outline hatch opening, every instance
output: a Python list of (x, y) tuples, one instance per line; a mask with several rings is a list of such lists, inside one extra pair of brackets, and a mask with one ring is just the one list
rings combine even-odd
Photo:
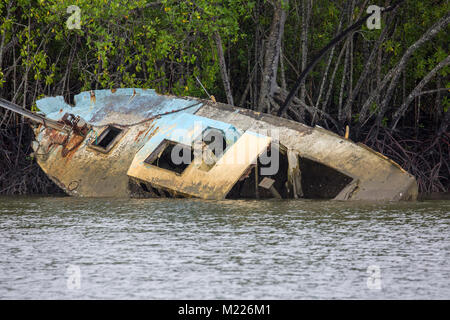
[[(236, 199), (243, 198), (251, 199), (262, 198), (260, 199), (275, 198), (281, 195), (281, 198), (292, 198), (293, 194), (289, 189), (287, 182), (288, 178), (288, 160), (285, 146), (278, 145), (273, 147), (269, 146), (266, 152), (258, 157), (257, 165), (250, 166), (247, 171), (233, 187), (227, 195), (226, 199)], [(266, 188), (263, 182), (264, 178), (268, 178), (274, 181), (270, 188)], [(277, 170), (270, 170), (270, 167), (274, 165), (274, 162), (278, 162)], [(267, 163), (267, 159), (271, 159), (271, 162)], [(275, 154), (271, 155), (273, 151)]]
[(122, 129), (115, 127), (110, 125), (101, 133), (99, 137), (92, 142), (91, 146), (101, 150), (102, 151), (108, 152), (114, 145), (116, 141), (117, 143), (119, 137), (123, 131)]
[(323, 164), (304, 157), (299, 157), (301, 176), (301, 182), (304, 198), (313, 199), (332, 199), (336, 197), (344, 187), (350, 183), (353, 179), (350, 177), (330, 167)]
[(144, 162), (151, 165), (174, 172), (177, 174), (182, 174), (191, 163), (194, 155), (193, 150), (190, 146), (186, 145), (176, 142), (168, 140), (163, 140), (159, 146), (150, 154)]

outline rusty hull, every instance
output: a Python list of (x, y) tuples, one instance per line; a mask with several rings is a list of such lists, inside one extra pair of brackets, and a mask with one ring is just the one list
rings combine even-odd
[[(170, 118), (176, 115), (175, 111), (190, 107), (182, 112), (189, 113), (195, 112), (201, 104), (195, 105), (191, 99), (181, 99), (176, 97), (157, 95), (154, 90), (135, 89), (99, 90), (83, 92), (75, 96), (75, 106), (68, 105), (62, 97), (50, 97), (38, 100), (37, 105), (41, 112), (48, 118), (55, 120), (61, 120), (65, 113), (73, 113), (80, 116), (92, 125), (92, 129), (85, 138), (72, 132), (70, 135), (49, 128), (45, 128), (41, 125), (35, 128), (35, 142), (33, 146), (38, 163), (46, 174), (59, 186), (70, 195), (84, 197), (130, 197), (129, 178), (126, 174), (136, 153), (159, 129), (156, 123), (158, 115), (167, 114), (166, 118)], [(92, 146), (92, 142), (112, 123), (124, 131), (107, 154)]]
[[(90, 142), (82, 137), (76, 136), (69, 137), (67, 146), (65, 147), (55, 142), (64, 140), (63, 134), (56, 134), (48, 129), (36, 128), (37, 139), (40, 143), (39, 149), (35, 150), (37, 162), (46, 174), (60, 187), (70, 195), (85, 197), (130, 197), (129, 186), (129, 179), (127, 175), (127, 171), (136, 153), (144, 143), (140, 137), (144, 131), (147, 136), (153, 135), (158, 130), (151, 121), (147, 123), (130, 127), (107, 155), (88, 146)], [(101, 132), (106, 127), (95, 127), (92, 129)], [(72, 149), (64, 156), (63, 150)]]

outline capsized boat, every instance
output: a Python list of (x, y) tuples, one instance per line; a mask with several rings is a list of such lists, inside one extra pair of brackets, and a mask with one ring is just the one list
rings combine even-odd
[[(390, 159), (360, 143), (355, 143), (318, 126), (312, 127), (286, 119), (203, 99), (161, 95), (150, 89), (124, 88), (109, 90), (95, 90), (83, 92), (74, 97), (74, 106), (67, 104), (61, 96), (44, 98), (36, 101), (40, 114), (32, 114), (23, 109), (19, 112), (31, 119), (34, 124), (35, 140), (32, 145), (37, 162), (46, 174), (69, 195), (83, 197), (191, 197), (207, 199), (264, 198), (290, 198), (356, 200), (415, 200), (419, 191), (415, 178)], [(1, 100), (0, 106), (13, 110), (12, 104)]]

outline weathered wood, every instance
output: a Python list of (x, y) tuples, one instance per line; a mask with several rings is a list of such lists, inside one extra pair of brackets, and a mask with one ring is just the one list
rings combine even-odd
[(260, 188), (261, 187), (269, 190), (272, 186), (274, 183), (276, 181), (270, 178), (266, 177), (259, 183)]
[(259, 184), (258, 182), (259, 178), (258, 173), (258, 166), (256, 162), (254, 169), (255, 171), (255, 195), (256, 199), (259, 199), (259, 192), (258, 188)]
[(301, 182), (301, 170), (300, 172), (298, 153), (288, 149), (287, 153), (288, 163), (288, 183), (293, 192), (294, 198), (302, 198), (303, 194)]
[(275, 198), (282, 199), (281, 195), (279, 193), (274, 186), (275, 180), (271, 179), (272, 178), (265, 177), (259, 184), (259, 186), (266, 189), (270, 191)]
[(350, 199), (353, 194), (357, 189), (359, 185), (359, 180), (357, 179), (355, 179), (346, 186), (334, 199), (337, 200), (346, 200)]

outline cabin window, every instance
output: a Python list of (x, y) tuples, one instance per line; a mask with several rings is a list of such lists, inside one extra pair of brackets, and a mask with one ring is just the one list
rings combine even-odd
[(200, 137), (194, 140), (194, 146), (201, 149), (202, 161), (198, 168), (199, 170), (208, 171), (215, 165), (218, 160), (224, 153), (227, 148), (227, 144), (225, 139), (225, 135), (223, 131), (218, 129), (212, 128), (208, 128), (204, 130)]
[(299, 156), (301, 176), (301, 182), (304, 198), (313, 199), (332, 199), (336, 197), (344, 187), (352, 181), (352, 178), (340, 172), (321, 163)]
[(190, 146), (168, 140), (163, 140), (159, 146), (150, 154), (144, 162), (148, 164), (174, 172), (178, 174), (182, 174), (192, 161), (193, 157), (193, 150)]
[(141, 187), (143, 191), (147, 192), (151, 192), (150, 191), (145, 183), (140, 183), (140, 187)]
[[(247, 171), (233, 187), (228, 194), (226, 198), (228, 199), (251, 198), (253, 199), (258, 198), (264, 199), (271, 198), (292, 198), (293, 196), (290, 192), (287, 185), (288, 175), (288, 161), (286, 148), (280, 144), (272, 146), (274, 147), (269, 146), (265, 153), (258, 157), (257, 165), (250, 166)], [(268, 188), (265, 187), (265, 178), (267, 178), (274, 183)], [(267, 170), (271, 168), (274, 170)], [(267, 161), (271, 158), (270, 162)]]
[(293, 161), (298, 161), (298, 166), (299, 170), (298, 175), (300, 182), (298, 187), (301, 191), (293, 189), (292, 183), (289, 183), (289, 161), (284, 147), (280, 144), (279, 147), (269, 148), (266, 153), (266, 157), (272, 158), (271, 152), (275, 152), (274, 156), (278, 156), (278, 170), (268, 175), (264, 173), (264, 168), (270, 165), (264, 163), (259, 156), (257, 165), (250, 166), (247, 171), (233, 187), (226, 197), (230, 199), (241, 198), (295, 198), (294, 191), (300, 198), (313, 199), (334, 199), (352, 180), (352, 178), (336, 170), (321, 163), (302, 157), (297, 156)]
[(223, 131), (217, 129), (213, 129), (209, 128), (204, 131), (203, 137), (203, 141), (217, 158), (220, 158), (223, 154), (227, 147), (227, 145)]
[(110, 151), (114, 146), (119, 139), (123, 134), (124, 130), (113, 126), (109, 126), (97, 137), (99, 138), (94, 139), (90, 145), (90, 147), (94, 148), (95, 150), (100, 151), (106, 153)]

